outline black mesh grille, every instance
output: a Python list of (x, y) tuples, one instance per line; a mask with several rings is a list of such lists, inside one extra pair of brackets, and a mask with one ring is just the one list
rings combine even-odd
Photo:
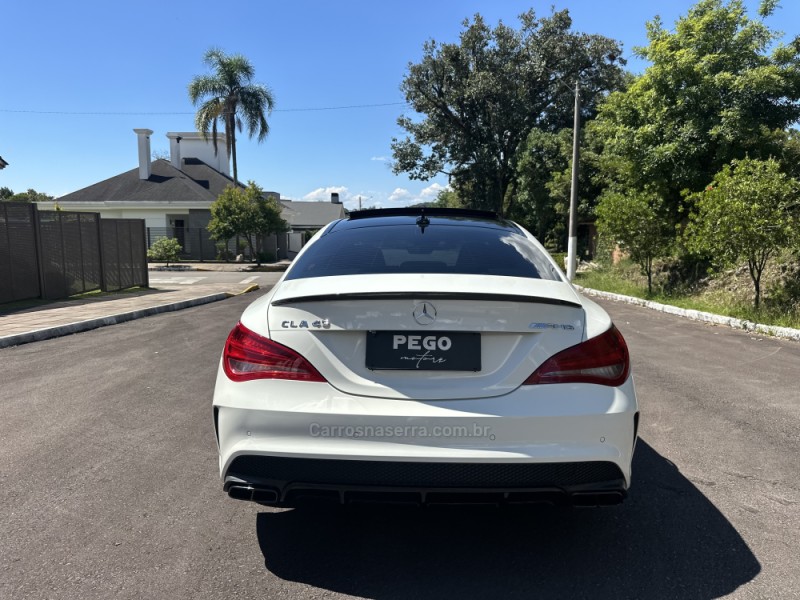
[(623, 475), (615, 463), (605, 462), (542, 463), (451, 463), (361, 461), (287, 458), (283, 457), (241, 456), (233, 461), (228, 474), (247, 480), (255, 479), (283, 483), (321, 484), (349, 486), (374, 486), (428, 488), (527, 488), (598, 483), (622, 479)]
[(142, 221), (126, 219), (101, 219), (101, 239), (106, 289), (111, 290), (116, 290), (138, 285), (143, 286), (148, 285), (146, 264), (144, 228)]
[(117, 221), (113, 219), (101, 219), (101, 235), (102, 257), (104, 265), (104, 271), (106, 290), (116, 290), (121, 289), (120, 270), (120, 260), (117, 239)]
[(61, 220), (58, 212), (42, 211), (39, 215), (40, 246), (42, 254), (43, 281), (45, 297), (50, 298), (60, 298), (70, 295), (66, 283), (64, 263), (64, 249), (62, 243), (61, 228), (60, 224)]
[(89, 213), (79, 214), (80, 224), (80, 236), (82, 259), (82, 273), (84, 281), (84, 291), (96, 289), (100, 289), (102, 285), (99, 243), (99, 215)]
[(34, 234), (35, 205), (5, 202), (0, 202), (0, 303), (38, 297), (40, 293), (40, 286), (37, 259), (36, 238)]

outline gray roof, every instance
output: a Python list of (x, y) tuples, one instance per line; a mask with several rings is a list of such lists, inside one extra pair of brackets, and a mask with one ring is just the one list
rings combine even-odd
[(9, 165), (8, 164), (0, 155), (0, 169), (2, 169)]
[(199, 160), (192, 158), (183, 159), (183, 170), (175, 169), (168, 160), (161, 159), (151, 162), (151, 177), (146, 180), (139, 179), (139, 167), (58, 198), (59, 204), (66, 202), (132, 201), (173, 202), (187, 201), (212, 203), (226, 187), (233, 184), (233, 180)]
[[(139, 179), (139, 167), (58, 198), (58, 204), (111, 201), (172, 203), (177, 202), (202, 202), (211, 204), (226, 187), (233, 184), (233, 180), (196, 158), (187, 158), (182, 161), (183, 170), (175, 169), (168, 160), (161, 159), (151, 162), (151, 177), (146, 180)], [(294, 201), (281, 199), (282, 216), (293, 229), (318, 229), (337, 219), (345, 217), (344, 205), (325, 202)]]
[(325, 202), (296, 201), (280, 199), (279, 201), (284, 207), (282, 214), (283, 219), (287, 221), (292, 228), (299, 228), (318, 229), (337, 219), (344, 218), (345, 214), (343, 205)]

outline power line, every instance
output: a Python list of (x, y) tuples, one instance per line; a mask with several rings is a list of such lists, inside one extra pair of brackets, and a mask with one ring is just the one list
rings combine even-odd
[(393, 102), (391, 103), (384, 103), (370, 104), (354, 105), (330, 107), (295, 108), (293, 109), (276, 109), (272, 112), (298, 112), (321, 111), (336, 110), (353, 109), (368, 108), (392, 106), (407, 105), (407, 102)]
[[(169, 112), (141, 112), (133, 111), (129, 112), (119, 111), (62, 111), (15, 109), (6, 109), (0, 108), (0, 113), (27, 114), (42, 114), (59, 115), (82, 116), (164, 116), (187, 115), (194, 115), (194, 112), (179, 111)], [(393, 102), (391, 103), (383, 103), (337, 106), (276, 109), (272, 112), (302, 112), (325, 111), (371, 108), (382, 107), (406, 105), (406, 102)]]
[(1, 113), (28, 114), (72, 115), (77, 116), (146, 116), (169, 115), (181, 115), (194, 114), (187, 112), (113, 112), (91, 111), (58, 111), (36, 110), (14, 109), (0, 109)]

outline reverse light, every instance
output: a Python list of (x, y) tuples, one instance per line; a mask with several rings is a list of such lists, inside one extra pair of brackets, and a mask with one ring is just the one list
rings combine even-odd
[(590, 383), (617, 387), (627, 380), (630, 370), (629, 354), (626, 343), (613, 323), (610, 329), (598, 336), (564, 350), (546, 360), (522, 385), (561, 383)]
[(257, 334), (239, 323), (230, 333), (226, 341), (223, 356), (223, 369), (228, 378), (237, 382), (259, 379), (283, 379), (318, 382), (326, 381), (309, 361), (293, 350)]

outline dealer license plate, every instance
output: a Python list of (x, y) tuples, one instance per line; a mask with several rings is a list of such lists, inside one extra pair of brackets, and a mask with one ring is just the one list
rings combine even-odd
[(366, 365), (368, 369), (405, 370), (428, 370), (477, 371), (481, 370), (481, 346), (479, 333), (448, 332), (368, 331), (366, 343)]

